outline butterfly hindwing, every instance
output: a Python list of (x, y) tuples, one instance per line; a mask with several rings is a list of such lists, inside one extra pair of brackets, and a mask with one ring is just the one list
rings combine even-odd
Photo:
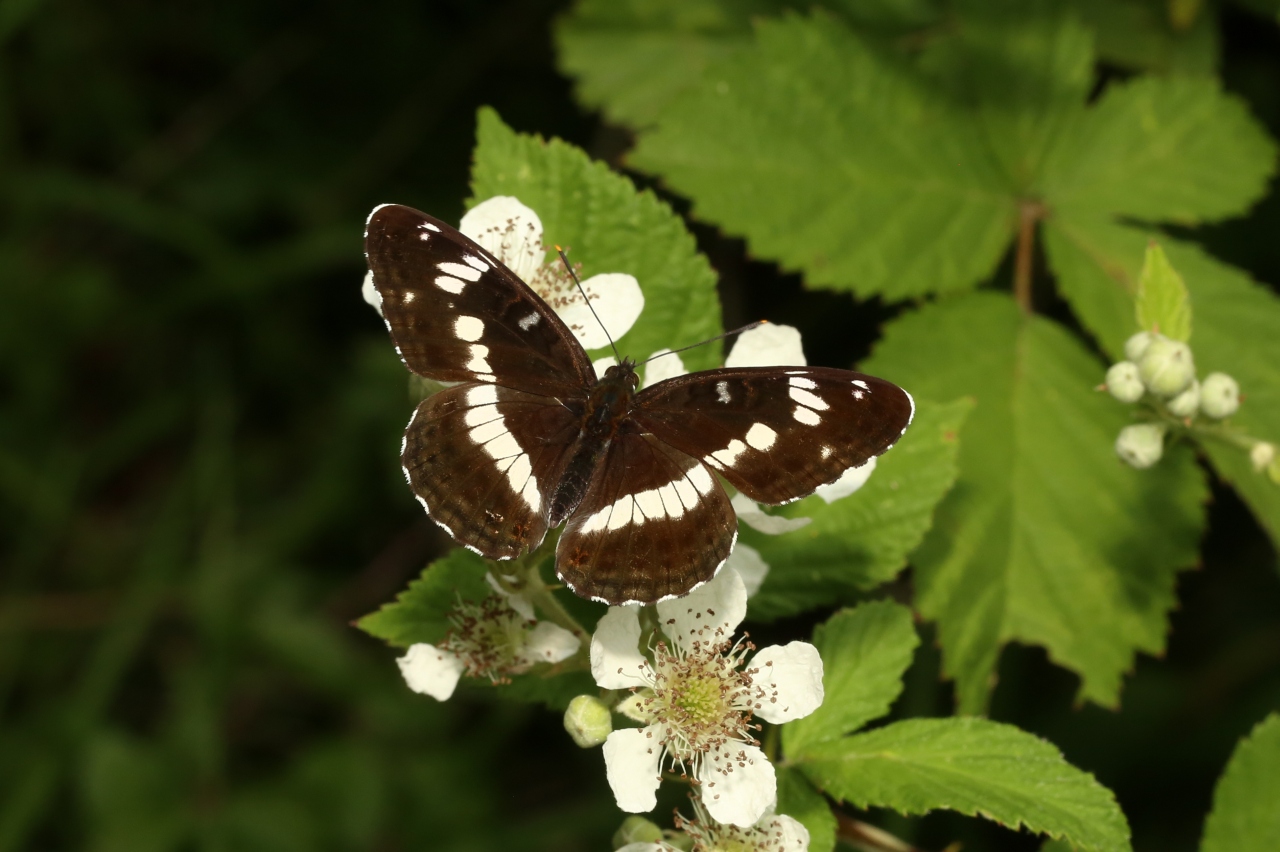
[(649, 603), (682, 594), (711, 578), (729, 555), (737, 535), (736, 516), (721, 486), (702, 463), (652, 437), (623, 426), (598, 464), (581, 502), (570, 517), (557, 545), (557, 573), (578, 595), (614, 604), (637, 602)]
[(429, 515), (461, 543), (488, 558), (509, 559), (539, 545), (547, 532), (550, 501), (563, 475), (574, 440), (578, 437), (580, 415), (555, 400), (490, 384), (468, 384), (442, 390), (419, 404), (405, 434), (401, 461), (408, 481)]
[(398, 205), (380, 205), (370, 216), (366, 230), (366, 255), (385, 320), (402, 359), (413, 372), (435, 380), (493, 382), (548, 396), (582, 395), (595, 378), (586, 352), (551, 308), (515, 275), (478, 244), (445, 223), (413, 209)]
[(909, 394), (887, 381), (849, 371), (820, 367), (757, 367), (720, 369), (680, 376), (643, 390), (635, 399), (630, 413), (635, 422), (667, 444), (708, 464), (747, 496), (762, 503), (781, 504), (802, 497), (888, 449), (900, 437), (912, 418), (914, 406)]

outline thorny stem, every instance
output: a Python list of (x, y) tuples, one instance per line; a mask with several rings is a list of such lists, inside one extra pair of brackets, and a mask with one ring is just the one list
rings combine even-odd
[(1014, 281), (1014, 298), (1024, 314), (1033, 314), (1032, 294), (1033, 252), (1036, 223), (1044, 216), (1045, 209), (1038, 201), (1024, 200), (1019, 203), (1019, 230), (1015, 258)]
[[(864, 852), (922, 852), (922, 850), (883, 830), (835, 810), (838, 823), (837, 835), (839, 839)], [(959, 849), (959, 844), (951, 844), (945, 852)]]

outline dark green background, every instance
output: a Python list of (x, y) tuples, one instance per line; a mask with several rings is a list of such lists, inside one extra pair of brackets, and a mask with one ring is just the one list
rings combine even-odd
[[(453, 220), (462, 214), (477, 106), (489, 103), (517, 130), (560, 136), (617, 165), (630, 139), (574, 106), (570, 83), (556, 73), (550, 35), (559, 2), (178, 3), (12, 0), (0, 4), (0, 753), (0, 850), (603, 849), (617, 821), (598, 752), (574, 749), (553, 714), (464, 692), (444, 706), (406, 691), (388, 650), (348, 625), (398, 591), (447, 541), (426, 522), (402, 481), (396, 456), (409, 402), (404, 373), (375, 314), (360, 299), (362, 221), (373, 204), (396, 200)], [(1216, 488), (1202, 569), (1182, 576), (1167, 658), (1141, 660), (1118, 712), (1071, 707), (1075, 681), (1034, 649), (1005, 652), (992, 715), (1046, 736), (1118, 794), (1141, 850), (1194, 850), (1215, 779), (1236, 740), (1280, 700), (1280, 578), (1271, 546), (1231, 492)], [(891, 307), (802, 291), (799, 281), (745, 257), (741, 243), (693, 226), (720, 274), (728, 326), (761, 317), (802, 326), (811, 362), (844, 365), (866, 354)], [(1223, 80), (1280, 136), (1280, 33), (1274, 23), (1231, 7), (1220, 11)], [(1249, 217), (1196, 234), (1223, 258), (1272, 283), (1280, 281), (1280, 203), (1274, 191)], [(911, 822), (871, 815), (929, 850), (964, 837), (968, 848), (1032, 849), (1036, 841), (943, 814)], [(945, 715), (952, 704), (931, 642), (925, 642), (896, 715)], [(812, 621), (775, 624), (753, 634), (758, 642), (808, 633)]]

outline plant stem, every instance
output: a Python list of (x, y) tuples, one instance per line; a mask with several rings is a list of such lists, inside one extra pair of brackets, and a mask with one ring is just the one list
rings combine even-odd
[(1035, 225), (1043, 217), (1044, 209), (1040, 203), (1028, 199), (1019, 203), (1019, 230), (1015, 258), (1014, 281), (1014, 297), (1024, 314), (1033, 314), (1032, 294), (1033, 256)]
[(835, 815), (838, 822), (837, 835), (839, 839), (864, 852), (923, 852), (918, 848), (883, 830), (835, 810)]

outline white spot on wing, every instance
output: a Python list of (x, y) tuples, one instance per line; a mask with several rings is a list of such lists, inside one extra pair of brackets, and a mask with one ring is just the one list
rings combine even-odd
[(645, 519), (652, 519), (661, 517), (665, 515), (662, 501), (657, 489), (651, 489), (640, 493), (635, 496), (637, 508), (642, 512)]
[(509, 434), (503, 418), (498, 417), (475, 426), (469, 433), (472, 440), (478, 444), (485, 445), (500, 435)]
[(490, 404), (469, 409), (464, 416), (464, 421), (468, 427), (475, 427), (501, 418), (501, 416), (497, 411), (496, 405)]
[(441, 232), (439, 227), (431, 223), (427, 222), (422, 224), (421, 227), (434, 232), (439, 233)]
[(789, 385), (794, 388), (812, 390), (817, 387), (817, 383), (811, 379), (792, 375), (789, 381)]
[(727, 447), (712, 454), (707, 460), (713, 459), (722, 465), (729, 466), (733, 464), (741, 453), (746, 449), (746, 445), (740, 440), (736, 439), (732, 439)]
[(723, 404), (727, 404), (731, 398), (728, 389), (728, 382), (723, 380), (716, 383), (716, 390), (718, 401)]
[(853, 384), (865, 390), (869, 390), (869, 386), (865, 382), (861, 380), (853, 380)]
[(818, 396), (808, 391), (792, 386), (789, 390), (789, 395), (793, 400), (817, 411), (823, 411), (828, 409), (829, 405)]
[(474, 407), (485, 405), (496, 404), (498, 400), (497, 388), (490, 386), (472, 388), (467, 394), (467, 404)]
[(776, 441), (777, 433), (769, 427), (761, 423), (756, 423), (751, 426), (746, 435), (746, 443), (755, 449), (762, 451), (766, 451), (770, 449)]
[(456, 318), (454, 325), (454, 332), (459, 339), (469, 342), (476, 342), (482, 338), (484, 331), (484, 323), (479, 318), (463, 315)]
[(481, 373), (487, 373), (491, 371), (491, 367), (487, 361), (487, 356), (489, 352), (489, 347), (479, 344), (472, 344), (470, 347), (470, 359), (466, 366), (466, 368), (474, 372)]
[(821, 421), (820, 416), (812, 410), (801, 405), (797, 405), (792, 413), (794, 419), (803, 424), (811, 426), (817, 426)]
[(473, 282), (478, 280), (482, 272), (469, 265), (456, 263), (449, 261), (438, 263), (438, 267), (441, 271), (460, 279)]
[(482, 259), (471, 255), (464, 255), (463, 261), (480, 272), (484, 272), (490, 270), (490, 265)]
[(686, 477), (699, 494), (707, 494), (714, 488), (714, 480), (710, 472), (700, 465), (697, 465), (686, 473)]
[(415, 292), (409, 291), (405, 291), (402, 297), (402, 304), (408, 304), (413, 302), (416, 296)]
[(540, 321), (540, 315), (535, 311), (524, 317), (518, 321), (519, 327), (524, 331), (528, 331)]

